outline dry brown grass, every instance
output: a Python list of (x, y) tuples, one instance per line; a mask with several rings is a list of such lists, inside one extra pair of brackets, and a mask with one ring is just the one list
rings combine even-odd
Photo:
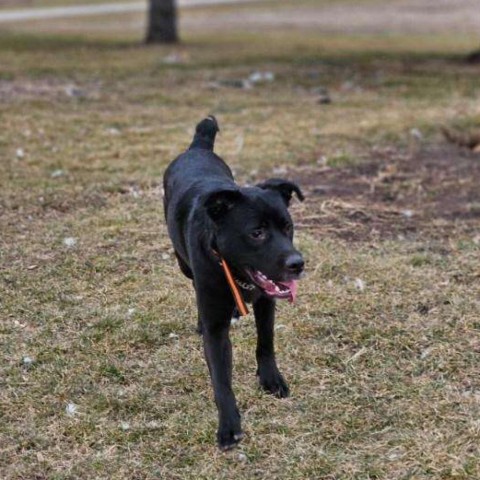
[[(434, 238), (420, 229), (415, 235), (389, 238), (364, 236), (356, 241), (340, 240), (334, 231), (299, 228), (297, 239), (309, 265), (297, 306), (279, 306), (277, 341), (279, 363), (292, 388), (292, 398), (281, 402), (259, 392), (255, 379), (253, 319), (245, 318), (232, 331), (235, 360), (234, 385), (244, 418), (246, 438), (238, 450), (222, 455), (215, 447), (216, 414), (199, 337), (194, 333), (195, 313), (192, 288), (176, 267), (162, 220), (160, 183), (163, 168), (189, 141), (195, 122), (207, 113), (216, 113), (222, 125), (217, 149), (235, 169), (241, 182), (254, 181), (286, 168), (292, 177), (322, 166), (325, 156), (330, 167), (344, 169), (373, 160), (385, 148), (411, 154), (411, 128), (422, 131), (422, 144), (442, 144), (437, 125), (478, 114), (478, 69), (463, 66), (441, 52), (455, 52), (459, 38), (425, 37), (423, 42), (405, 38), (317, 36), (280, 31), (244, 34), (225, 31), (221, 39), (197, 34), (178, 48), (146, 49), (115, 40), (4, 34), (0, 38), (0, 114), (3, 122), (0, 132), (0, 315), (0, 478), (10, 479), (253, 479), (475, 479), (480, 477), (479, 308), (479, 220)], [(220, 80), (242, 78), (257, 69), (275, 72), (276, 81), (245, 90), (210, 85)], [(317, 104), (316, 86), (328, 87), (334, 101), (326, 106)], [(292, 211), (300, 224), (307, 212), (298, 204)], [(164, 62), (172, 52), (179, 54), (179, 64)], [(345, 228), (348, 218), (338, 215), (339, 227)], [(341, 205), (347, 201), (338, 196), (328, 199)], [(69, 403), (77, 406), (73, 414), (66, 413)]]

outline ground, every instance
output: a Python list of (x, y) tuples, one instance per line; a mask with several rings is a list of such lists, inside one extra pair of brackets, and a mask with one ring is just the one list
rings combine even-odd
[[(184, 13), (183, 45), (148, 49), (139, 44), (138, 15), (107, 19), (108, 29), (101, 32), (102, 18), (9, 25), (0, 35), (0, 188), (0, 477), (7, 479), (286, 479), (476, 479), (480, 477), (480, 365), (480, 270), (480, 154), (447, 143), (441, 127), (477, 128), (480, 121), (478, 67), (463, 64), (463, 56), (478, 43), (475, 32), (449, 30), (384, 33), (379, 30), (342, 33), (281, 24), (242, 27), (242, 22), (208, 31), (195, 19), (237, 16), (235, 7), (222, 7), (217, 14), (202, 9)], [(279, 366), (291, 385), (292, 398), (279, 401), (259, 391), (255, 377), (255, 334), (251, 316), (232, 327), (235, 365), (234, 384), (247, 435), (239, 448), (224, 455), (215, 448), (216, 413), (200, 340), (195, 331), (196, 315), (192, 287), (177, 269), (161, 214), (161, 175), (168, 162), (188, 145), (196, 122), (209, 112), (217, 115), (221, 129), (216, 149), (234, 169), (239, 183), (250, 183), (272, 176), (285, 176), (300, 182), (308, 199), (291, 207), (297, 227), (296, 241), (308, 264), (296, 305), (279, 304), (276, 334)], [(244, 81), (255, 71), (274, 73), (274, 79), (252, 84)], [(304, 1), (300, 7), (315, 12), (314, 2)], [(285, 2), (285, 8), (293, 15), (292, 2)]]

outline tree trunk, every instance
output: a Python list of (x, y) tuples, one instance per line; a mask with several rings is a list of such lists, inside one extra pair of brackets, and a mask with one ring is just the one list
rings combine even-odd
[(466, 59), (468, 63), (476, 64), (480, 63), (480, 49), (472, 52), (468, 55), (467, 59)]
[(175, 0), (150, 0), (149, 13), (148, 28), (146, 38), (146, 43), (174, 43), (178, 42), (177, 27), (176, 2)]

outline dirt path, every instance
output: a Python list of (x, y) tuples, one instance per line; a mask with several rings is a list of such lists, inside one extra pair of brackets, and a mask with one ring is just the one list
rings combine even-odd
[[(146, 11), (147, 2), (110, 3), (94, 5), (83, 5), (64, 7), (23, 9), (19, 10), (7, 10), (0, 13), (0, 23), (60, 18), (76, 17), (97, 15), (142, 12)], [(198, 6), (217, 5), (246, 3), (250, 3), (259, 0), (179, 0), (179, 6), (184, 8)]]
[(480, 33), (480, 10), (478, 0), (395, 0), (387, 2), (359, 2), (355, 3), (343, 2), (328, 5), (310, 6), (292, 6), (276, 10), (266, 7), (262, 10), (256, 9), (252, 12), (246, 9), (235, 12), (219, 12), (213, 17), (205, 15), (195, 19), (197, 26), (225, 28), (230, 28), (241, 25), (256, 28), (289, 27), (307, 29), (316, 29), (322, 32), (334, 32), (355, 34), (388, 33), (437, 33), (454, 32), (463, 33)]
[[(213, 12), (199, 12), (194, 16), (182, 20), (190, 28), (225, 30), (237, 27), (256, 29), (286, 27), (302, 29), (313, 29), (323, 32), (334, 32), (354, 34), (388, 33), (439, 33), (480, 34), (480, 10), (478, 0), (402, 0), (359, 2), (342, 1), (334, 4), (318, 5), (300, 0), (298, 3), (276, 1), (274, 6), (270, 0), (251, 9), (224, 9)], [(77, 6), (54, 8), (12, 10), (0, 12), (0, 23), (46, 19), (122, 13), (140, 13), (145, 11), (147, 2), (135, 2)], [(179, 0), (179, 6), (184, 7), (252, 2), (256, 0)]]

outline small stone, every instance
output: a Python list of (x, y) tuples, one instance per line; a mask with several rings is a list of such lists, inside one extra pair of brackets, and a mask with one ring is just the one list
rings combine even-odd
[(418, 140), (422, 140), (423, 139), (423, 135), (420, 130), (416, 128), (412, 128), (409, 133), (411, 134), (409, 135)]
[(34, 364), (34, 359), (28, 356), (24, 356), (23, 358), (22, 356), (22, 364), (27, 367), (29, 367)]
[(113, 136), (117, 136), (121, 134), (121, 132), (118, 128), (112, 127), (111, 128), (107, 128), (106, 131), (109, 134)]
[(124, 421), (120, 423), (120, 426), (121, 430), (126, 431), (130, 429), (130, 424), (128, 422), (124, 422)]
[(136, 312), (136, 308), (132, 308), (134, 307), (127, 309), (127, 318), (131, 318)]
[(238, 460), (242, 462), (248, 461), (247, 460), (247, 456), (243, 453), (239, 453), (238, 456)]
[(78, 412), (78, 407), (73, 403), (68, 403), (65, 409), (67, 415), (71, 417), (75, 416)]
[(253, 84), (264, 82), (270, 82), (274, 81), (275, 77), (274, 73), (270, 71), (265, 72), (255, 71), (248, 77), (248, 81), (252, 83)]
[(162, 253), (161, 258), (163, 258), (161, 259), (165, 261), (170, 259), (170, 255), (167, 253)]
[(50, 176), (52, 177), (50, 178), (57, 178), (65, 175), (65, 171), (61, 169), (57, 169), (53, 171)]
[(178, 339), (179, 337), (179, 335), (175, 333), (173, 333), (173, 332), (169, 334), (168, 338), (173, 339)]
[(412, 210), (407, 210), (409, 209), (405, 210), (404, 210), (401, 212), (404, 217), (408, 218), (412, 218), (414, 214)]
[(76, 245), (77, 241), (74, 237), (65, 237), (63, 241), (64, 245), (70, 248), (74, 247)]
[(70, 97), (81, 98), (86, 96), (85, 91), (81, 89), (74, 85), (70, 85), (66, 87), (65, 86), (65, 91), (66, 95)]
[(356, 278), (354, 282), (355, 287), (357, 290), (362, 291), (365, 289), (365, 285), (362, 279), (358, 278)]
[(16, 151), (16, 157), (19, 159), (23, 159), (25, 157), (25, 153), (23, 149), (21, 148), (17, 148)]

